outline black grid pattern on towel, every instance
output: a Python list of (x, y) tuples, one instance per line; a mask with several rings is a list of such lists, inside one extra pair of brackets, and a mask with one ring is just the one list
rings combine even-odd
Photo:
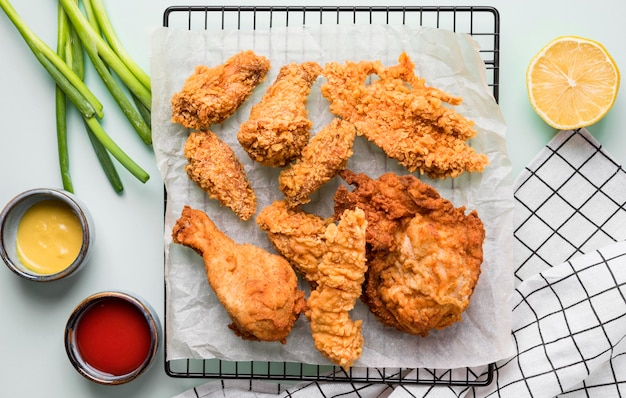
[(626, 238), (626, 173), (585, 129), (562, 133), (546, 147), (544, 151), (521, 173), (515, 193), (515, 263), (518, 267), (515, 272), (517, 283), (547, 268), (561, 263), (575, 256)]

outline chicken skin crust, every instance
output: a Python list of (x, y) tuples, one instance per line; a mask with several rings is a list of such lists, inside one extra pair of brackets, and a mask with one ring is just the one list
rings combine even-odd
[(270, 61), (265, 57), (257, 55), (251, 49), (235, 54), (220, 65), (213, 67), (198, 65), (193, 73), (188, 77), (180, 91), (174, 94), (171, 100), (172, 110), (172, 122), (180, 124), (187, 128), (199, 130), (207, 129), (213, 124), (223, 122), (236, 112), (254, 90), (265, 78), (270, 67)]
[(308, 112), (306, 108), (307, 100), (312, 86), (321, 72), (321, 66), (314, 62), (305, 62), (300, 64), (293, 63), (282, 66), (278, 75), (273, 83), (267, 90), (259, 103), (253, 106), (248, 120), (241, 125), (237, 137), (239, 142), (253, 160), (270, 167), (283, 167), (299, 156), (302, 150), (309, 140), (312, 123), (308, 118)]
[[(321, 88), (323, 96), (329, 100), (331, 112), (353, 123), (357, 129), (357, 133), (381, 148), (387, 156), (396, 160), (411, 172), (418, 171), (434, 179), (455, 177), (465, 172), (481, 172), (488, 163), (487, 155), (477, 153), (465, 142), (477, 134), (473, 127), (474, 122), (464, 117), (449, 106), (461, 104), (461, 98), (453, 96), (436, 88), (426, 86), (424, 80), (414, 75), (414, 65), (406, 53), (401, 53), (398, 65), (386, 68), (378, 61), (347, 62), (343, 64), (332, 62), (325, 65), (323, 75), (328, 81)], [(368, 81), (369, 75), (376, 75), (380, 78)]]
[(247, 221), (256, 213), (257, 203), (256, 195), (245, 173), (244, 167), (230, 147), (211, 131), (196, 131), (189, 135), (184, 148), (184, 154), (188, 161), (185, 170), (189, 177), (193, 181), (208, 194), (211, 198), (216, 199), (223, 205), (231, 209), (240, 219)]
[(302, 151), (301, 155), (297, 160), (282, 171), (279, 176), (279, 188), (282, 192), (288, 204), (293, 207), (311, 202), (310, 196), (331, 179), (341, 170), (345, 168), (349, 158), (353, 153), (353, 145), (356, 133), (354, 126), (350, 122), (334, 119), (314, 136)]
[(204, 212), (185, 206), (172, 231), (173, 243), (181, 244), (194, 250), (203, 258), (208, 282), (233, 321), (228, 327), (237, 335), (246, 340), (277, 341), (284, 343), (300, 313), (305, 310), (304, 292), (298, 289), (297, 277), (291, 265), (283, 258), (250, 244), (238, 244), (221, 232)]
[(262, 210), (257, 218), (257, 222), (263, 230), (267, 232), (270, 239), (277, 249), (311, 284), (313, 288), (307, 302), (306, 316), (309, 320), (313, 339), (316, 348), (334, 363), (348, 370), (362, 354), (364, 340), (361, 330), (363, 320), (352, 320), (350, 314), (362, 292), (362, 287), (367, 269), (365, 253), (365, 233), (367, 226), (364, 212), (360, 209), (346, 210), (336, 224), (300, 210), (291, 208), (283, 201), (278, 201)]
[(351, 192), (343, 192), (337, 198), (336, 215), (353, 206), (364, 206), (369, 228), (375, 228), (367, 233), (368, 251), (368, 270), (362, 300), (382, 323), (404, 332), (425, 337), (431, 330), (445, 328), (461, 320), (462, 314), (468, 307), (481, 271), (485, 231), (476, 209), (466, 214), (465, 207), (456, 207), (449, 201), (439, 196), (435, 189), (411, 175), (401, 177), (388, 173), (376, 180), (344, 171), (348, 181), (358, 181), (359, 186)]

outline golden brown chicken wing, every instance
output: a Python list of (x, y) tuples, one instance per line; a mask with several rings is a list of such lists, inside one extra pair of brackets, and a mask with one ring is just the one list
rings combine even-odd
[(213, 67), (202, 65), (196, 67), (194, 73), (187, 78), (181, 90), (174, 95), (171, 100), (172, 108), (172, 122), (180, 124), (187, 128), (200, 130), (207, 129), (214, 123), (222, 123), (236, 111), (250, 95), (256, 86), (264, 80), (270, 67), (270, 62), (267, 58), (258, 55), (250, 50), (240, 52), (227, 59), (223, 64)]
[(316, 62), (306, 62), (301, 64), (293, 63), (283, 66), (276, 79), (266, 92), (260, 102), (254, 105), (251, 111), (249, 119), (241, 125), (238, 134), (239, 142), (253, 160), (265, 165), (274, 167), (286, 165), (298, 156), (309, 140), (312, 123), (308, 118), (308, 112), (306, 108), (307, 98), (313, 84), (322, 70)]
[[(482, 171), (488, 162), (486, 155), (476, 153), (465, 141), (475, 136), (474, 123), (443, 103), (458, 105), (462, 98), (455, 97), (435, 88), (426, 86), (424, 80), (414, 75), (414, 65), (406, 53), (401, 53), (398, 65), (386, 68), (378, 61), (348, 62), (344, 64), (330, 63), (325, 66), (323, 73), (328, 82), (321, 87), (322, 93), (330, 102), (331, 112), (355, 124), (358, 133), (381, 148), (388, 156), (397, 160), (411, 172), (418, 170), (433, 178), (455, 177), (465, 172)], [(368, 84), (367, 78), (374, 73), (379, 77)]]
[(255, 246), (246, 244), (238, 244), (221, 232), (204, 212), (185, 206), (172, 231), (173, 242), (190, 247), (203, 257), (208, 282), (218, 298), (232, 319), (232, 324), (228, 326), (239, 336), (246, 340), (277, 341), (284, 343), (300, 313), (305, 309), (304, 293), (297, 287), (297, 276), (288, 262), (281, 257), (267, 252)]
[(308, 298), (306, 316), (310, 320), (312, 335), (316, 348), (334, 363), (348, 370), (361, 355), (364, 341), (361, 331), (362, 320), (353, 321), (349, 315), (361, 293), (362, 285), (367, 268), (365, 254), (365, 233), (367, 226), (364, 212), (359, 209), (347, 210), (336, 224), (296, 209), (289, 208), (284, 201), (277, 201), (260, 212), (257, 222), (266, 232), (277, 249), (311, 283), (314, 289)]
[(231, 209), (244, 221), (250, 219), (256, 212), (257, 203), (255, 194), (246, 176), (244, 168), (231, 148), (211, 131), (198, 131), (190, 134), (185, 144), (184, 154), (188, 161), (185, 170), (190, 178), (212, 198), (217, 200), (223, 205)]
[(351, 193), (342, 186), (335, 195), (335, 214), (338, 218), (346, 209), (363, 208), (368, 222), (367, 240), (368, 244), (368, 272), (361, 299), (382, 323), (408, 333), (425, 336), (432, 330), (446, 327), (461, 319), (461, 314), (467, 307), (481, 271), (485, 233), (483, 225), (475, 209), (466, 215), (464, 207), (455, 208), (451, 202), (441, 197), (433, 187), (420, 181), (412, 175), (400, 176), (388, 172), (375, 181), (364, 175), (345, 170), (340, 173), (349, 183), (357, 186)]
[(302, 151), (301, 155), (296, 161), (281, 172), (278, 179), (280, 189), (283, 193), (288, 204), (292, 207), (310, 202), (310, 195), (336, 175), (339, 170), (345, 168), (349, 157), (353, 154), (353, 145), (355, 137), (355, 128), (350, 122), (334, 119), (330, 124), (326, 126), (314, 136)]

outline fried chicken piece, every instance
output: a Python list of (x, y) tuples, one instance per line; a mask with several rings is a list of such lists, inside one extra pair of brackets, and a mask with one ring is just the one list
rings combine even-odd
[(349, 315), (362, 291), (362, 286), (367, 268), (365, 254), (365, 233), (367, 226), (365, 214), (361, 209), (347, 210), (336, 224), (296, 209), (289, 208), (284, 201), (277, 201), (261, 211), (256, 221), (265, 230), (279, 252), (293, 264), (314, 287), (307, 301), (306, 317), (310, 320), (313, 340), (316, 348), (334, 363), (348, 370), (361, 355), (364, 341), (361, 331), (362, 320), (353, 321)]
[(223, 205), (231, 209), (240, 218), (245, 221), (255, 214), (257, 205), (256, 196), (246, 176), (244, 168), (232, 149), (215, 134), (210, 131), (197, 131), (190, 134), (185, 144), (184, 155), (188, 161), (185, 170), (191, 180), (208, 193), (211, 198), (216, 199)]
[(298, 289), (296, 273), (284, 258), (249, 244), (238, 244), (221, 232), (204, 212), (185, 206), (172, 231), (172, 237), (174, 242), (191, 248), (203, 257), (208, 282), (233, 321), (228, 327), (237, 335), (246, 340), (277, 341), (284, 343), (300, 313), (305, 310), (304, 292)]
[[(458, 105), (462, 100), (438, 89), (426, 86), (424, 80), (414, 75), (414, 65), (406, 53), (401, 53), (398, 65), (386, 68), (378, 61), (348, 62), (342, 65), (334, 62), (326, 64), (323, 73), (328, 82), (321, 87), (322, 93), (330, 102), (331, 112), (355, 124), (358, 133), (381, 148), (388, 156), (397, 160), (411, 172), (418, 170), (432, 178), (456, 177), (466, 171), (471, 172), (482, 171), (488, 163), (487, 155), (476, 153), (465, 141), (475, 136), (474, 123), (443, 103)], [(368, 84), (366, 80), (373, 73), (379, 77)]]
[(429, 185), (422, 183), (412, 175), (399, 176), (394, 173), (385, 173), (375, 180), (364, 174), (357, 174), (350, 170), (341, 170), (338, 175), (349, 184), (355, 186), (355, 190), (348, 191), (345, 186), (340, 186), (335, 193), (334, 202), (335, 217), (337, 218), (347, 209), (352, 209), (358, 207), (365, 210), (368, 221), (367, 236), (367, 241), (373, 250), (395, 250), (395, 233), (402, 223), (419, 212), (421, 208), (435, 208), (440, 197), (437, 191)]
[(255, 104), (252, 108), (249, 119), (241, 125), (237, 137), (240, 143), (252, 159), (264, 165), (275, 167), (283, 166), (289, 163), (298, 156), (309, 140), (312, 123), (308, 118), (308, 112), (306, 108), (307, 99), (313, 84), (321, 72), (321, 66), (314, 62), (307, 62), (299, 64), (293, 63), (282, 66), (276, 79), (266, 92), (259, 103)]
[(326, 250), (324, 235), (328, 225), (332, 223), (332, 218), (324, 219), (312, 214), (296, 209), (291, 208), (285, 201), (276, 201), (270, 205), (262, 209), (256, 217), (256, 222), (262, 230), (266, 232), (270, 240), (280, 254), (287, 259), (290, 263), (314, 288), (317, 284), (319, 263)]
[[(350, 193), (341, 193), (336, 210), (336, 215), (352, 206), (363, 206), (368, 220), (368, 272), (361, 299), (382, 323), (408, 333), (426, 337), (432, 329), (441, 329), (461, 320), (462, 313), (467, 308), (481, 271), (485, 233), (483, 225), (475, 209), (466, 215), (464, 207), (455, 208), (451, 202), (441, 197), (435, 189), (411, 176), (398, 177), (391, 173), (381, 176), (379, 180), (367, 180), (366, 176), (345, 172), (348, 181), (358, 181), (358, 187)], [(370, 227), (379, 227), (373, 234)]]
[(353, 145), (355, 137), (354, 125), (348, 122), (339, 119), (335, 119), (316, 134), (302, 151), (301, 156), (295, 162), (281, 172), (278, 179), (280, 189), (283, 193), (288, 204), (293, 207), (310, 202), (310, 195), (336, 175), (338, 171), (345, 168), (349, 157), (353, 155)]
[(270, 61), (265, 57), (257, 55), (250, 50), (240, 52), (227, 59), (223, 64), (213, 67), (198, 64), (193, 74), (188, 77), (181, 90), (174, 95), (171, 100), (172, 110), (172, 122), (180, 124), (187, 128), (200, 130), (207, 129), (214, 123), (222, 123), (232, 115), (245, 101), (251, 94), (255, 87), (264, 80), (270, 67)]

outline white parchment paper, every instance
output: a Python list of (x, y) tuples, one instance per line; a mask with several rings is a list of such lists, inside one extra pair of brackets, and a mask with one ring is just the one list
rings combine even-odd
[[(470, 305), (461, 322), (424, 338), (410, 335), (382, 326), (360, 301), (352, 314), (353, 319), (363, 319), (364, 351), (355, 366), (451, 368), (482, 365), (512, 355), (510, 298), (513, 288), (512, 251), (512, 185), (505, 141), (505, 122), (486, 82), (485, 66), (478, 53), (478, 45), (467, 35), (438, 29), (384, 26), (337, 26), (274, 28), (270, 30), (242, 31), (191, 31), (168, 28), (157, 29), (153, 34), (151, 67), (153, 97), (152, 122), (154, 147), (159, 168), (167, 190), (164, 244), (165, 253), (167, 352), (167, 360), (191, 358), (300, 362), (325, 365), (331, 363), (314, 348), (307, 319), (301, 315), (288, 339), (287, 344), (243, 341), (226, 328), (230, 320), (206, 280), (202, 259), (192, 250), (172, 243), (170, 232), (184, 205), (204, 210), (222, 231), (239, 243), (247, 242), (275, 252), (265, 233), (258, 228), (254, 219), (243, 223), (231, 211), (212, 200), (189, 179), (183, 169), (186, 163), (181, 151), (189, 131), (171, 122), (170, 100), (198, 64), (217, 65), (238, 51), (250, 49), (271, 59), (272, 67), (266, 80), (231, 118), (221, 125), (215, 125), (212, 130), (231, 146), (242, 162), (257, 194), (259, 210), (283, 196), (278, 189), (277, 177), (280, 170), (265, 167), (253, 162), (237, 142), (236, 136), (240, 123), (246, 120), (252, 107), (273, 81), (282, 65), (290, 62), (317, 61), (321, 66), (330, 61), (340, 62), (379, 59), (387, 66), (395, 65), (401, 52), (406, 51), (416, 65), (416, 74), (426, 79), (426, 83), (462, 97), (464, 101), (456, 110), (474, 121), (479, 135), (471, 142), (476, 151), (488, 154), (490, 163), (483, 173), (466, 174), (454, 179), (435, 181), (420, 177), (437, 188), (442, 196), (469, 209), (477, 209), (487, 231), (481, 275)], [(406, 170), (360, 136), (355, 142), (355, 152), (347, 167), (375, 178), (387, 170), (406, 175)], [(321, 76), (313, 87), (308, 104), (314, 134), (332, 120), (327, 101), (319, 93), (324, 80)], [(332, 215), (333, 194), (341, 182), (338, 176), (319, 191), (304, 209), (324, 217)]]

